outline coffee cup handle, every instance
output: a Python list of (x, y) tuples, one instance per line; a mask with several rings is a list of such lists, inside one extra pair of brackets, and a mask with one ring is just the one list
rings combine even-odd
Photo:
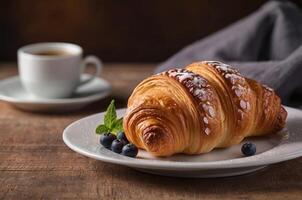
[(95, 73), (90, 77), (84, 80), (81, 80), (80, 84), (78, 85), (80, 86), (89, 82), (90, 82), (100, 75), (101, 71), (103, 67), (102, 65), (102, 61), (98, 58), (97, 57), (92, 55), (89, 55), (87, 56), (83, 59), (82, 64), (83, 71), (85, 71), (85, 67), (86, 68), (88, 64), (93, 64), (96, 69)]

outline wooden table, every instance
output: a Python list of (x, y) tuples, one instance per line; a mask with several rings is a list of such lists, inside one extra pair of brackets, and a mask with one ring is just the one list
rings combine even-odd
[[(64, 114), (44, 114), (23, 112), (14, 108), (3, 102), (0, 102), (0, 199), (92, 199), (135, 199), (139, 200), (164, 199), (249, 199), (302, 199), (302, 158), (295, 159), (270, 166), (264, 170), (253, 174), (229, 178), (205, 179), (186, 179), (158, 176), (138, 172), (129, 168), (101, 162), (77, 154), (64, 145), (62, 138), (62, 131), (67, 125), (76, 120), (93, 113), (104, 111), (111, 99), (115, 97), (119, 107), (125, 106), (127, 98), (136, 84), (151, 73), (155, 66), (151, 64), (106, 64), (103, 76), (113, 84), (113, 93), (111, 97), (93, 104), (80, 111)], [(14, 64), (0, 64), (0, 79), (17, 74), (17, 69)]]

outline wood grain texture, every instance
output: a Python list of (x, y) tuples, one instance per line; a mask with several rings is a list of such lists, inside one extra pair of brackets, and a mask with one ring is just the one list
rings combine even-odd
[[(78, 119), (93, 113), (104, 111), (111, 98), (116, 98), (120, 108), (125, 106), (127, 98), (136, 84), (142, 79), (152, 73), (154, 65), (140, 64), (129, 64), (125, 65), (119, 64), (106, 64), (103, 76), (113, 83), (113, 96), (91, 105), (80, 111), (60, 115), (50, 114), (27, 113), (13, 108), (4, 102), (0, 102), (0, 199), (135, 199), (140, 200), (169, 199), (173, 200), (184, 199), (278, 199), (299, 199), (302, 195), (302, 158), (297, 159), (272, 165), (261, 171), (253, 174), (229, 178), (209, 179), (186, 179), (156, 176), (135, 171), (129, 168), (105, 163), (84, 157), (70, 150), (62, 141), (62, 131), (69, 124)], [(16, 66), (9, 64), (0, 64), (0, 79), (17, 74)]]

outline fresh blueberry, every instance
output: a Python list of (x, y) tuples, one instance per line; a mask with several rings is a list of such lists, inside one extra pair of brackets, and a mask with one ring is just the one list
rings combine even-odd
[(110, 149), (112, 143), (116, 138), (117, 137), (113, 134), (109, 133), (105, 133), (101, 135), (100, 138), (100, 143), (105, 147)]
[(130, 143), (126, 144), (122, 149), (122, 155), (124, 155), (130, 157), (136, 157), (136, 156), (138, 153), (138, 149), (134, 144)]
[(117, 139), (118, 139), (124, 142), (124, 144), (128, 144), (129, 142), (124, 132), (119, 132), (117, 135)]
[(124, 145), (123, 141), (119, 140), (120, 139), (116, 139), (112, 142), (111, 146), (111, 150), (116, 153), (121, 153), (122, 151), (122, 149)]
[(248, 142), (244, 144), (243, 145), (241, 149), (242, 153), (246, 156), (251, 156), (255, 154), (256, 152), (256, 145), (250, 142)]

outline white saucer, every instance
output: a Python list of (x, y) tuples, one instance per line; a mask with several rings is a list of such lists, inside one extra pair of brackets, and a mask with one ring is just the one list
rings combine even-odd
[[(111, 85), (105, 80), (100, 78), (96, 78), (92, 81), (78, 88), (75, 92), (73, 96), (69, 98), (59, 99), (46, 99), (38, 98), (34, 97), (28, 93), (26, 91), (22, 85), (19, 76), (16, 76), (0, 81), (0, 100), (6, 101), (12, 105), (24, 110), (31, 111), (54, 112), (64, 112), (79, 109), (87, 105), (92, 102), (102, 99), (109, 95), (111, 90)], [(84, 73), (80, 79), (87, 79), (90, 75)]]
[[(302, 111), (288, 107), (286, 107), (288, 114), (287, 125), (285, 129), (276, 134), (264, 137), (253, 138), (249, 138), (240, 144), (229, 148), (214, 150), (209, 153), (191, 156), (187, 155), (177, 155), (166, 158), (157, 158), (152, 156), (143, 150), (140, 150), (137, 158), (130, 158), (115, 153), (103, 147), (99, 144), (99, 135), (94, 134), (95, 128), (104, 117), (104, 113), (97, 114), (84, 118), (73, 123), (66, 128), (63, 133), (63, 140), (68, 147), (77, 152), (88, 157), (106, 162), (127, 166), (145, 172), (167, 176), (186, 177), (221, 177), (239, 175), (249, 173), (263, 168), (270, 164), (276, 163), (302, 156)], [(257, 148), (257, 154), (250, 157), (244, 157), (241, 153), (241, 146), (245, 141), (250, 141), (256, 144)], [(124, 115), (126, 109), (122, 109), (117, 111), (120, 117)]]

